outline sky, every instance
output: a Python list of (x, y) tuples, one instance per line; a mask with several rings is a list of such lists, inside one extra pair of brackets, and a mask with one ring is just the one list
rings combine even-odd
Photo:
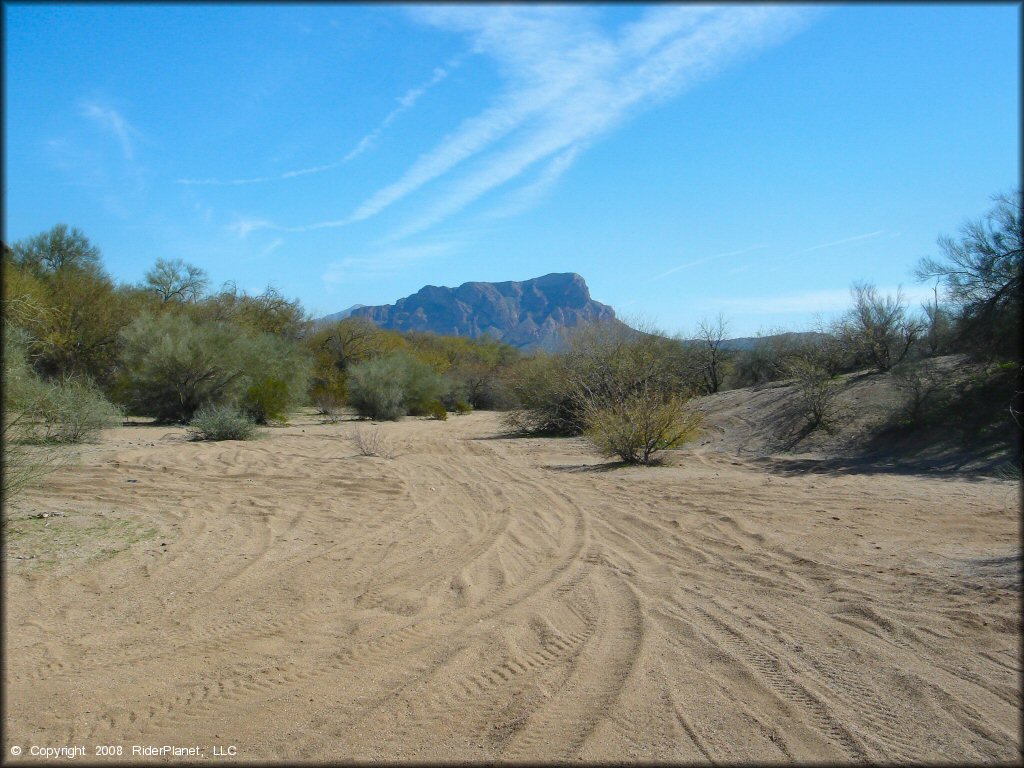
[(912, 276), (918, 259), (940, 254), (936, 241), (991, 210), (993, 197), (1020, 184), (1020, 8), (1017, 4), (857, 5), (659, 5), (45, 4), (4, 3), (4, 241), (11, 243), (63, 223), (80, 228), (101, 251), (106, 269), (118, 282), (139, 283), (157, 258), (182, 259), (206, 270), (214, 288), (228, 280), (253, 293), (272, 285), (318, 317), (357, 304), (387, 304), (428, 285), (527, 279), (553, 272), (577, 272), (586, 279), (594, 299), (611, 305), (622, 318), (684, 335), (721, 313), (731, 336), (809, 328), (849, 307), (851, 283), (866, 280), (887, 293), (902, 289), (914, 306), (933, 291)]

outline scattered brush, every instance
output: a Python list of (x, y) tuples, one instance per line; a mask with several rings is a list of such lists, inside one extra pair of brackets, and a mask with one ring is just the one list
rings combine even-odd
[(427, 404), (426, 410), (429, 417), (435, 420), (446, 421), (448, 417), (448, 412), (444, 405), (438, 400), (433, 400)]
[(256, 425), (252, 417), (232, 406), (223, 405), (206, 407), (197, 413), (189, 424), (188, 434), (190, 440), (199, 441), (243, 440), (254, 437), (256, 430)]
[(394, 448), (384, 434), (377, 428), (364, 429), (357, 426), (350, 435), (350, 439), (358, 453), (363, 456), (371, 456), (389, 459), (393, 459), (395, 455)]

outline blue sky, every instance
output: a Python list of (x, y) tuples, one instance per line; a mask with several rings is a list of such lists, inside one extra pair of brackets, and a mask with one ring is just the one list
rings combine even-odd
[(921, 256), (937, 254), (936, 239), (989, 210), (992, 196), (1019, 184), (1020, 8), (1016, 5), (483, 5), (7, 5), (5, 13), (5, 241), (12, 242), (63, 222), (79, 227), (101, 248), (107, 270), (119, 281), (137, 282), (158, 257), (184, 259), (207, 270), (214, 286), (231, 279), (252, 292), (272, 284), (319, 316), (356, 304), (387, 304), (424, 286), (528, 278), (572, 270), (586, 277), (594, 298), (614, 306), (620, 315), (684, 333), (721, 311), (735, 337), (778, 328), (802, 328), (847, 306), (850, 283), (864, 278), (889, 291), (901, 284), (915, 301), (931, 289), (913, 282), (912, 267)]

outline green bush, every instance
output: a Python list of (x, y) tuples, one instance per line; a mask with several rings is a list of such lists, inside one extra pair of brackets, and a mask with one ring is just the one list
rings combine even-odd
[(49, 386), (45, 396), (38, 401), (32, 415), (32, 420), (37, 430), (36, 440), (40, 442), (61, 443), (78, 443), (96, 440), (102, 429), (118, 426), (124, 417), (122, 411), (106, 399), (94, 384), (85, 379), (70, 379)]
[(197, 322), (182, 314), (167, 314), (159, 316), (142, 315), (121, 334), (125, 345), (124, 366), (117, 388), (118, 398), (134, 413), (153, 416), (164, 422), (187, 422), (204, 406), (238, 402), (260, 420), (279, 418), (293, 402), (304, 395), (309, 375), (309, 360), (297, 344), (268, 334), (252, 335), (238, 327), (218, 322)]
[(389, 355), (352, 366), (349, 371), (348, 390), (349, 403), (354, 407), (359, 415), (378, 420), (396, 420), (404, 415), (427, 415), (432, 402), (438, 401), (443, 393), (442, 378), (427, 365), (405, 352), (396, 352)]
[(830, 376), (825, 369), (804, 359), (797, 358), (790, 361), (787, 366), (787, 372), (793, 378), (797, 388), (797, 408), (805, 421), (807, 431), (822, 428), (831, 433), (835, 431), (839, 417), (839, 410), (836, 402), (839, 392), (838, 382)]
[(654, 391), (634, 392), (621, 400), (592, 403), (586, 409), (587, 426), (585, 434), (603, 454), (610, 456), (617, 456), (626, 463), (648, 465), (654, 463), (654, 454), (664, 450), (674, 448), (692, 440), (698, 435), (702, 419), (700, 414), (687, 407), (684, 398), (672, 395), (666, 397)]
[(265, 377), (252, 384), (246, 392), (242, 400), (242, 409), (258, 424), (266, 424), (270, 421), (284, 421), (289, 402), (289, 393), (287, 383), (277, 378)]
[(355, 365), (349, 370), (348, 393), (349, 402), (359, 415), (376, 420), (396, 420), (405, 414), (405, 394), (401, 383), (396, 377), (396, 368), (386, 359), (378, 359)]
[(509, 387), (516, 400), (516, 407), (504, 415), (504, 426), (512, 432), (545, 435), (570, 435), (579, 434), (581, 427), (579, 408), (570, 383), (567, 367), (562, 357), (538, 351), (534, 356), (519, 361), (508, 373)]
[(684, 344), (653, 332), (642, 332), (623, 326), (597, 324), (577, 329), (570, 337), (566, 351), (553, 355), (540, 353), (519, 363), (509, 375), (511, 387), (519, 399), (519, 407), (505, 417), (506, 426), (516, 432), (557, 435), (579, 435), (586, 426), (585, 410), (595, 403), (621, 403), (637, 392), (655, 392), (662, 396), (688, 393), (699, 376), (695, 371), (693, 355)]
[(246, 413), (234, 407), (226, 405), (206, 406), (197, 413), (189, 423), (188, 435), (191, 440), (199, 441), (244, 440), (249, 439), (254, 436), (256, 428), (254, 420)]
[(440, 400), (435, 400), (428, 405), (427, 414), (430, 418), (442, 421), (446, 421), (448, 417), (448, 412), (447, 410)]
[(62, 465), (64, 457), (51, 450), (30, 448), (25, 442), (38, 442), (38, 426), (34, 420), (40, 404), (47, 397), (49, 388), (33, 371), (27, 357), (28, 337), (10, 325), (5, 325), (3, 332), (4, 346), (3, 353), (3, 411), (2, 416), (3, 446), (2, 498), (6, 502), (40, 478)]
[(461, 415), (465, 415), (473, 411), (473, 406), (463, 400), (457, 400), (454, 405), (454, 408), (457, 414)]

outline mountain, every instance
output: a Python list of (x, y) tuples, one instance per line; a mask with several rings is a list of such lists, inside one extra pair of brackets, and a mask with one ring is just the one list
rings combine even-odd
[(356, 307), (346, 311), (353, 317), (365, 317), (384, 329), (403, 331), (427, 331), (439, 334), (478, 338), (486, 335), (521, 348), (552, 348), (558, 345), (566, 329), (594, 322), (618, 322), (611, 307), (591, 299), (585, 280), (576, 273), (554, 273), (523, 281), (489, 282), (467, 282), (456, 288), (428, 286), (390, 305)]
[(356, 310), (365, 307), (366, 305), (360, 304), (356, 304), (348, 308), (335, 313), (318, 318), (315, 322), (319, 325), (322, 324), (326, 324), (339, 321), (348, 317)]
[(789, 341), (798, 343), (802, 341), (816, 341), (824, 336), (822, 333), (812, 331), (808, 332), (786, 332), (772, 335), (753, 337), (741, 337), (723, 340), (721, 348), (732, 351), (747, 351), (777, 341)]

